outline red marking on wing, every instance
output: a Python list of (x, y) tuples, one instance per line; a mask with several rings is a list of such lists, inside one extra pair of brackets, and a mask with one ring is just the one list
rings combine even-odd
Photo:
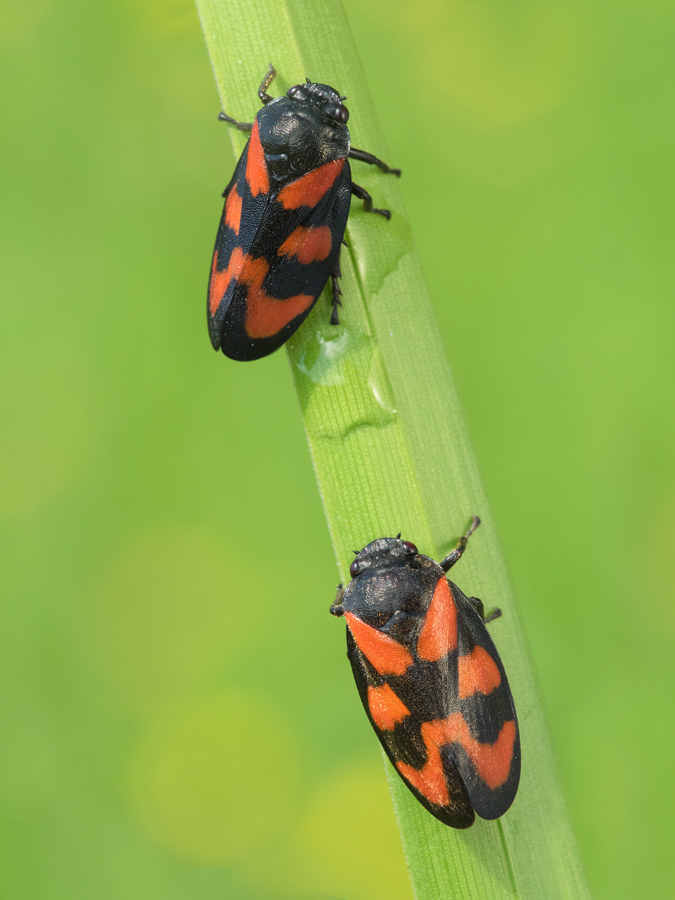
[(479, 692), (488, 695), (501, 684), (501, 676), (495, 661), (483, 647), (476, 645), (470, 654), (458, 658), (459, 699), (465, 699)]
[(381, 687), (368, 686), (368, 705), (373, 720), (379, 729), (383, 731), (392, 731), (396, 725), (404, 720), (411, 712), (394, 692), (389, 685), (385, 683)]
[(236, 247), (232, 253), (227, 268), (221, 271), (217, 271), (218, 251), (214, 253), (209, 291), (209, 307), (211, 316), (214, 316), (223, 297), (227, 290), (232, 279), (237, 279), (241, 273), (248, 256), (242, 252), (240, 248)]
[(437, 583), (431, 603), (425, 617), (424, 624), (417, 643), (417, 654), (421, 659), (434, 662), (439, 660), (449, 652), (457, 648), (457, 611), (447, 579), (443, 575)]
[(256, 119), (254, 123), (249, 143), (246, 170), (246, 179), (253, 197), (269, 192), (269, 178), (263, 150), (259, 136), (258, 123)]
[(352, 613), (345, 613), (345, 618), (356, 643), (359, 649), (373, 666), (380, 675), (403, 675), (413, 663), (413, 659), (409, 652), (397, 641), (365, 623)]
[(283, 243), (278, 250), (278, 256), (295, 256), (301, 264), (305, 265), (315, 261), (325, 260), (330, 254), (332, 247), (332, 236), (329, 226), (309, 227), (298, 226)]
[(314, 207), (319, 201), (331, 188), (342, 170), (344, 163), (344, 159), (339, 159), (320, 166), (282, 188), (277, 197), (282, 206), (287, 209), (297, 209), (303, 206)]
[(431, 731), (437, 723), (424, 723), (421, 727), (421, 733), (425, 743), (427, 752), (427, 761), (421, 770), (416, 769), (408, 764), (398, 761), (395, 766), (401, 775), (432, 803), (442, 806), (448, 805), (450, 799), (438, 743), (434, 740), (434, 733)]
[(440, 752), (440, 747), (456, 742), (461, 744), (483, 782), (492, 790), (497, 789), (507, 781), (510, 772), (516, 735), (516, 725), (514, 720), (505, 722), (494, 744), (480, 743), (471, 736), (468, 726), (461, 713), (457, 712), (445, 719), (421, 724), (421, 733), (427, 752), (427, 763), (419, 770), (401, 762), (396, 763), (397, 770), (424, 796), (433, 803), (447, 805), (449, 798)]
[(461, 713), (454, 713), (446, 719), (433, 723), (437, 728), (437, 737), (442, 735), (443, 743), (448, 744), (457, 741), (463, 746), (479, 775), (489, 788), (494, 790), (506, 782), (510, 772), (516, 733), (516, 724), (513, 719), (504, 723), (494, 744), (480, 743), (471, 736), (468, 726)]
[(224, 215), (225, 223), (229, 228), (233, 230), (236, 235), (239, 235), (242, 209), (242, 199), (237, 190), (237, 183), (231, 189), (228, 195), (225, 206)]
[(250, 338), (258, 339), (274, 336), (291, 321), (311, 306), (315, 299), (312, 295), (302, 294), (283, 299), (274, 298), (265, 293), (259, 286), (264, 275), (259, 280), (251, 284), (247, 296), (247, 307), (245, 323), (246, 331)]
[(217, 309), (232, 280), (236, 280), (247, 288), (245, 328), (249, 337), (254, 339), (271, 337), (279, 332), (285, 325), (310, 306), (315, 301), (313, 296), (303, 294), (284, 299), (273, 298), (262, 289), (262, 284), (270, 266), (263, 257), (255, 258), (243, 253), (240, 247), (235, 247), (225, 270), (217, 271), (218, 252), (214, 254), (211, 277), (209, 302), (211, 316), (215, 315)]

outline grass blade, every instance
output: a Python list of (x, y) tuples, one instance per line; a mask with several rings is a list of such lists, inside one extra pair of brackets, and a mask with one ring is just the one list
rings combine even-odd
[[(537, 687), (511, 595), (492, 520), (439, 337), (395, 179), (354, 162), (354, 178), (394, 213), (390, 222), (367, 214), (354, 202), (346, 237), (350, 248), (342, 254), (344, 305), (339, 328), (329, 326), (329, 301), (326, 294), (287, 347), (318, 479), (343, 581), (347, 579), (352, 552), (374, 538), (400, 532), (437, 560), (452, 547), (474, 513), (484, 520), (456, 577), (465, 590), (502, 609), (505, 615), (491, 627), (513, 689), (522, 732), (523, 774), (518, 797), (509, 813), (497, 822), (478, 821), (468, 832), (452, 831), (425, 813), (389, 768), (390, 786), (417, 900), (460, 898), (540, 900), (544, 898), (586, 898), (588, 894), (557, 779)], [(234, 117), (249, 121), (259, 108), (255, 90), (270, 60), (280, 73), (271, 90), (275, 96), (306, 77), (330, 84), (348, 96), (352, 142), (390, 162), (342, 8), (337, 0), (263, 0), (236, 4), (227, 0), (196, 0), (224, 109)], [(231, 128), (235, 152), (241, 152), (247, 137)]]

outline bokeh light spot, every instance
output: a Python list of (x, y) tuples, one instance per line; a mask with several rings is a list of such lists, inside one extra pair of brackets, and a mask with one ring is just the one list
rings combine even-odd
[(282, 717), (256, 698), (234, 693), (217, 693), (201, 699), (180, 710), (165, 710), (149, 727), (130, 766), (128, 783), (131, 804), (138, 822), (152, 840), (186, 861), (204, 865), (224, 865), (240, 859), (255, 851), (259, 844), (293, 818), (297, 785), (298, 759), (293, 739)]
[(355, 900), (412, 900), (412, 891), (383, 764), (375, 758), (372, 762), (355, 762), (353, 766), (342, 768), (315, 789), (301, 815), (297, 830), (288, 834), (286, 841), (277, 843), (257, 866), (243, 874), (258, 886), (285, 890), (289, 896), (317, 896)]

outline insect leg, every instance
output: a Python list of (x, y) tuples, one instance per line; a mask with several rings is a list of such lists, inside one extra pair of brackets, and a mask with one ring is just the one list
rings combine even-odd
[(345, 590), (344, 586), (340, 584), (337, 589), (337, 594), (334, 602), (330, 608), (330, 613), (338, 617), (344, 615), (343, 605), (342, 607)]
[(258, 90), (258, 95), (263, 105), (265, 105), (273, 99), (270, 95), (267, 94), (267, 89), (277, 74), (272, 64), (270, 62), (269, 68)]
[(341, 277), (340, 262), (340, 256), (338, 252), (333, 271), (331, 274), (332, 290), (332, 310), (330, 322), (333, 326), (339, 324), (338, 306), (342, 306), (341, 296), (342, 292), (337, 281)]
[(468, 539), (480, 524), (480, 519), (474, 515), (470, 526), (465, 535), (461, 537), (457, 543), (456, 548), (439, 563), (442, 569), (446, 572), (462, 557), (467, 545)]
[(253, 127), (253, 123), (240, 122), (234, 119), (229, 116), (222, 110), (218, 115), (219, 121), (224, 121), (235, 125), (239, 130), (244, 131), (251, 131)]
[(481, 600), (475, 597), (468, 597), (469, 601), (480, 616), (484, 623), (487, 623), (501, 617), (502, 613), (498, 607), (494, 607), (486, 617), (484, 606)]
[(369, 212), (377, 213), (388, 219), (392, 218), (390, 210), (374, 208), (371, 195), (362, 187), (352, 182), (351, 187), (351, 191), (358, 199), (362, 199), (364, 202), (364, 211)]
[(365, 162), (369, 164), (374, 165), (381, 169), (386, 174), (392, 174), (398, 177), (402, 174), (400, 169), (390, 168), (388, 165), (378, 158), (366, 151), (356, 149), (352, 147), (348, 154), (350, 158)]
[[(263, 105), (271, 101), (273, 98), (265, 92), (276, 75), (276, 71), (270, 62), (269, 68), (258, 90), (258, 95)], [(253, 122), (241, 122), (229, 116), (223, 111), (218, 114), (218, 119), (234, 125), (241, 131), (251, 131), (253, 127)]]

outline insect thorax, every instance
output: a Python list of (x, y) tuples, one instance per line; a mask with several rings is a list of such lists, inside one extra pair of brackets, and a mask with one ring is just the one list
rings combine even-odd
[(320, 109), (287, 97), (281, 97), (262, 108), (257, 117), (260, 139), (265, 155), (276, 157), (283, 154), (288, 157), (290, 174), (297, 177), (336, 159), (346, 158), (350, 148), (350, 139), (347, 127), (325, 116)]

